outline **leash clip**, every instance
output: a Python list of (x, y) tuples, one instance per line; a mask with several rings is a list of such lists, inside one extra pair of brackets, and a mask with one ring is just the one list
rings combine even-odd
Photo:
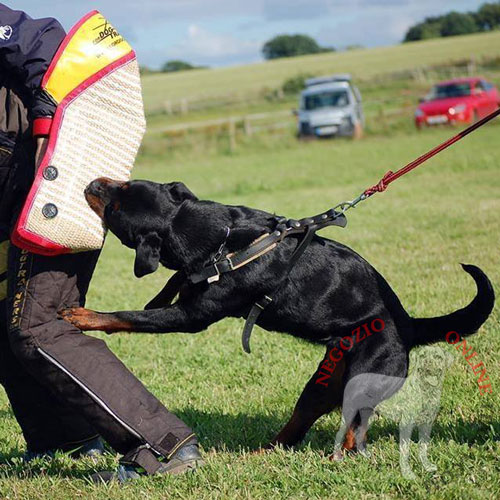
[(226, 243), (231, 231), (230, 227), (226, 227), (227, 230), (225, 238), (223, 242), (214, 256), (213, 259), (214, 264), (218, 262), (222, 257), (225, 247)]

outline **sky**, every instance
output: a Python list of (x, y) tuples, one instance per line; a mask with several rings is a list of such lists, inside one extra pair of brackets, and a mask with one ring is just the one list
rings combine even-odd
[(312, 36), (322, 45), (341, 49), (354, 44), (369, 47), (397, 44), (402, 40), (408, 27), (428, 16), (441, 14), (454, 10), (465, 12), (477, 9), (485, 0), (105, 0), (95, 1), (73, 0), (0, 0), (10, 7), (23, 10), (33, 17), (56, 17), (67, 30), (90, 10), (97, 9), (111, 22), (136, 50), (140, 63), (156, 69), (168, 60), (181, 59), (197, 65), (220, 66), (251, 63), (262, 60), (261, 49), (264, 43), (277, 34), (303, 33)]

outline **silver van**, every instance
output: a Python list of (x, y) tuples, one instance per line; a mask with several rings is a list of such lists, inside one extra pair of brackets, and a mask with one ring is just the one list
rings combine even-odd
[(299, 137), (315, 136), (320, 137), (345, 136), (360, 138), (364, 127), (364, 117), (360, 91), (352, 84), (350, 75), (333, 75), (328, 77), (315, 78), (306, 80), (306, 88), (301, 92), (299, 109), (297, 113), (298, 119), (298, 133)]

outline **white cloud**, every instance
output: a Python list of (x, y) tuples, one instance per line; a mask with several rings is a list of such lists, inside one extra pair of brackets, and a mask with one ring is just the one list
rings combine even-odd
[(262, 45), (262, 41), (241, 40), (232, 35), (215, 33), (207, 30), (197, 24), (191, 24), (188, 28), (185, 38), (170, 48), (167, 52), (168, 57), (175, 59), (180, 58), (185, 59), (200, 64), (218, 63), (221, 59), (228, 60), (248, 60), (250, 57), (255, 59), (255, 55), (259, 52)]

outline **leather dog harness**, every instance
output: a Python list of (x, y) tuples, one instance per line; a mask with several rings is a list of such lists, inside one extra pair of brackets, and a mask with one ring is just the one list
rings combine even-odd
[[(188, 277), (189, 282), (196, 284), (206, 281), (210, 284), (219, 280), (221, 275), (238, 269), (248, 264), (272, 250), (287, 237), (293, 235), (302, 235), (302, 239), (294, 251), (287, 266), (287, 276), (311, 242), (314, 235), (317, 231), (332, 225), (344, 227), (348, 224), (344, 213), (376, 193), (385, 191), (390, 183), (412, 170), (496, 117), (500, 114), (500, 108), (473, 124), (454, 136), (395, 172), (388, 171), (378, 183), (367, 189), (352, 201), (343, 202), (328, 211), (313, 217), (304, 218), (299, 220), (289, 219), (281, 219), (275, 231), (263, 235), (244, 249), (223, 256), (226, 241), (230, 232), (229, 227), (226, 237), (211, 264)], [(263, 310), (272, 303), (275, 296), (284, 284), (282, 284), (269, 295), (265, 295), (254, 304), (247, 317), (242, 335), (242, 344), (245, 352), (250, 353), (250, 337), (254, 326)]]
[[(213, 263), (205, 267), (200, 271), (191, 275), (187, 278), (193, 285), (206, 281), (210, 284), (219, 280), (221, 275), (239, 269), (272, 250), (287, 237), (293, 235), (302, 235), (302, 239), (294, 251), (287, 266), (287, 277), (296, 263), (309, 245), (316, 231), (332, 225), (344, 227), (348, 224), (343, 211), (336, 211), (335, 208), (318, 215), (298, 220), (290, 219), (281, 219), (274, 232), (263, 235), (245, 248), (222, 257), (225, 243), (222, 244), (214, 259)], [(254, 326), (262, 311), (272, 302), (282, 285), (281, 285), (269, 295), (265, 295), (254, 304), (247, 317), (242, 335), (242, 343), (244, 351), (250, 354), (250, 337)], [(226, 240), (229, 235), (228, 229)]]

